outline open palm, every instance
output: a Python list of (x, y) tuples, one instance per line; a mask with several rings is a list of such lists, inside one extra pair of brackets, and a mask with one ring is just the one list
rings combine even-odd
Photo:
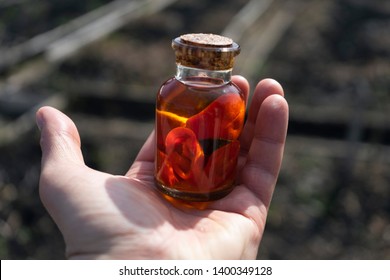
[[(82, 259), (110, 258), (115, 259), (244, 259), (255, 258), (265, 225), (267, 213), (280, 168), (287, 129), (288, 109), (281, 86), (273, 80), (265, 79), (258, 84), (253, 95), (246, 122), (241, 138), (241, 149), (238, 185), (227, 197), (199, 207), (178, 207), (164, 199), (154, 186), (154, 156), (155, 138), (153, 132), (145, 143), (127, 174), (123, 176), (116, 176), (91, 169), (84, 164), (80, 146), (80, 139), (76, 126), (69, 118), (54, 108), (44, 107), (37, 112), (37, 123), (41, 130), (42, 166), (40, 193), (43, 203), (63, 234), (69, 258)], [(248, 96), (249, 86), (244, 77), (236, 76), (232, 79)]]

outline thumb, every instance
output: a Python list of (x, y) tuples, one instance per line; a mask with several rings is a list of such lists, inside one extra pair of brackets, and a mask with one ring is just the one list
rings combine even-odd
[(41, 133), (41, 137), (40, 141), (42, 152), (42, 169), (58, 166), (62, 164), (84, 164), (82, 153), (80, 147), (80, 139), (79, 134), (75, 125), (71, 119), (61, 112), (51, 107), (41, 107), (36, 114), (36, 121)]

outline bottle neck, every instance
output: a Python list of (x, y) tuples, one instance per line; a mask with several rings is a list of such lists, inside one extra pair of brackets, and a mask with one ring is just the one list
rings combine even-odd
[(180, 81), (186, 84), (203, 83), (215, 85), (221, 85), (229, 83), (231, 80), (232, 73), (232, 69), (224, 70), (210, 70), (194, 68), (181, 65), (177, 63), (177, 70), (175, 78)]

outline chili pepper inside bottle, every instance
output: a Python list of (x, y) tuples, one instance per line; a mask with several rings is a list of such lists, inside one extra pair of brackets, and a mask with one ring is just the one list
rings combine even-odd
[(240, 46), (228, 38), (212, 34), (186, 34), (172, 40), (172, 47), (175, 52), (177, 68), (176, 76), (165, 82), (161, 87), (157, 95), (156, 106), (156, 144), (155, 179), (157, 187), (161, 192), (173, 198), (191, 202), (216, 200), (228, 194), (234, 188), (238, 157), (240, 148), (239, 137), (243, 126), (245, 114), (245, 99), (242, 92), (231, 80), (234, 59), (240, 52)]

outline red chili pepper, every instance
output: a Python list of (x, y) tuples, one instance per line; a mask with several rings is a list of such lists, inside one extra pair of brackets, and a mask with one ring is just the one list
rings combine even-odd
[(240, 148), (240, 144), (238, 140), (225, 145), (218, 149), (213, 152), (209, 158), (206, 165), (204, 169), (205, 174), (209, 179), (209, 185), (213, 188), (217, 188), (222, 185), (230, 182), (234, 179), (235, 175), (235, 171), (237, 164), (237, 160)]
[[(207, 106), (204, 110), (190, 118), (185, 122), (175, 116), (174, 120), (179, 122), (180, 127), (177, 127), (158, 136), (159, 145), (165, 147), (164, 152), (160, 152), (158, 166), (161, 166), (157, 176), (165, 185), (190, 191), (196, 189), (199, 191), (206, 192), (220, 187), (233, 181), (235, 176), (235, 171), (240, 145), (238, 139), (240, 130), (243, 123), (245, 111), (245, 104), (238, 95), (232, 94), (225, 94), (217, 99)], [(198, 140), (213, 139), (235, 140), (216, 149), (206, 156)], [(164, 116), (158, 115), (159, 122), (164, 121)], [(167, 114), (165, 117), (173, 117)]]
[(199, 140), (206, 139), (223, 139), (234, 140), (238, 138), (243, 124), (245, 113), (245, 106), (244, 102), (238, 94), (224, 94), (218, 98), (205, 108), (204, 110), (188, 119), (186, 123), (186, 127), (192, 129)]
[(179, 181), (174, 172), (171, 162), (167, 159), (167, 155), (166, 157), (165, 153), (159, 151), (159, 156), (157, 157), (159, 161), (157, 165), (161, 167), (160, 168), (157, 173), (157, 177), (158, 179), (163, 185), (168, 186), (172, 186), (176, 185)]
[(159, 128), (157, 135), (157, 147), (162, 150), (165, 150), (164, 145), (165, 147), (165, 140), (168, 133), (170, 132), (171, 128), (178, 127), (184, 127), (186, 122), (187, 118), (179, 116), (175, 114), (158, 110), (156, 112), (156, 124)]
[(172, 167), (171, 173), (178, 177), (178, 180), (183, 179), (189, 182), (196, 180), (196, 178), (202, 171), (204, 163), (204, 156), (203, 151), (193, 131), (189, 129), (180, 127), (174, 129), (169, 132), (167, 136), (165, 141), (166, 149), (166, 163)]
[[(212, 153), (209, 157), (205, 166), (203, 153), (197, 141), (193, 137), (193, 132), (185, 129), (181, 128), (176, 130), (171, 134), (169, 134), (169, 146), (166, 148), (171, 152), (166, 155), (162, 153), (161, 157), (163, 162), (157, 176), (168, 186), (174, 186), (188, 190), (195, 189), (205, 192), (215, 189), (231, 182), (235, 176), (235, 170), (237, 163), (236, 157), (238, 156), (240, 145), (238, 140), (223, 146)], [(173, 139), (176, 134), (178, 138)]]

